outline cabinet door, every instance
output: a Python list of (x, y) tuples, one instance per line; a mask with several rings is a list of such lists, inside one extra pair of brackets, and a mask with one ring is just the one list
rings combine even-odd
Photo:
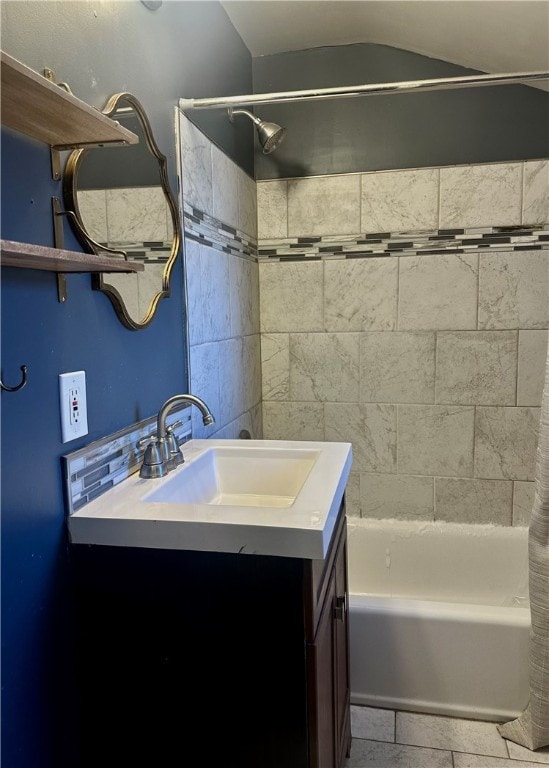
[(333, 611), (335, 595), (335, 579), (332, 573), (314, 643), (308, 646), (307, 652), (308, 674), (309, 732), (310, 756), (310, 768), (332, 768), (336, 767), (337, 743), (337, 726), (334, 711), (335, 669), (334, 665), (335, 641)]
[(351, 742), (350, 717), (350, 682), (348, 641), (348, 590), (346, 526), (342, 533), (334, 565), (335, 598), (334, 607), (334, 652), (335, 682), (335, 712), (337, 740), (336, 750), (337, 766), (343, 766), (345, 757), (349, 755)]
[(346, 529), (344, 525), (338, 542), (314, 643), (308, 647), (309, 681), (309, 696), (311, 760), (311, 768), (341, 768), (350, 751), (351, 740), (350, 719), (350, 688), (348, 638), (348, 595)]

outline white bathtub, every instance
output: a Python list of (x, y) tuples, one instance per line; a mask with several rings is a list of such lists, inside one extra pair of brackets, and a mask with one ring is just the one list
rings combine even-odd
[(519, 714), (528, 701), (528, 663), (530, 615), (528, 601), (527, 529), (441, 523), (425, 523), (389, 520), (361, 520), (349, 518), (349, 552), (351, 676), (352, 703), (489, 720), (506, 720)]

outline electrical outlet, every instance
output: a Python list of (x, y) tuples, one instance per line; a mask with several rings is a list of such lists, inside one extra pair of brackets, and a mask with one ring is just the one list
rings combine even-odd
[(59, 384), (62, 442), (66, 443), (88, 433), (86, 390), (85, 371), (78, 371), (59, 375)]

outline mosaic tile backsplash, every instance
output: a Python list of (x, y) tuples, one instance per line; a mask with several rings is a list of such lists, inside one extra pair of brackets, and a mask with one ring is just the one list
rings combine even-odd
[[(81, 508), (140, 469), (146, 447), (138, 448), (138, 442), (156, 431), (156, 415), (132, 425), (114, 434), (93, 442), (87, 446), (62, 457), (67, 508), (69, 515)], [(168, 426), (180, 421), (180, 425), (175, 428), (174, 433), (181, 445), (191, 437), (190, 407), (184, 406), (172, 410), (166, 420)]]

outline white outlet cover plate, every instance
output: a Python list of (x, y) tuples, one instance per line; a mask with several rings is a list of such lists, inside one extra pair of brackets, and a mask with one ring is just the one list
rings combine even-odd
[(59, 374), (59, 386), (62, 442), (65, 443), (73, 440), (88, 433), (86, 387), (86, 381), (85, 370)]

